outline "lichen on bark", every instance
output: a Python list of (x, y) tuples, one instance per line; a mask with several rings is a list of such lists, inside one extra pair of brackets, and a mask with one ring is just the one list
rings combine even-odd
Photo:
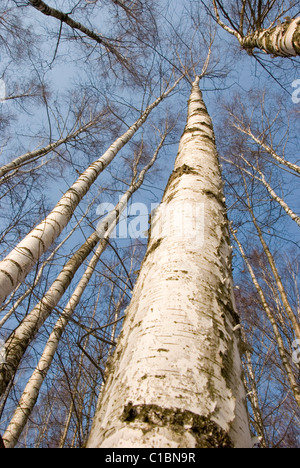
[(203, 417), (189, 411), (185, 411), (177, 408), (162, 408), (157, 405), (140, 405), (134, 406), (130, 401), (125, 407), (121, 418), (124, 423), (142, 425), (142, 429), (144, 433), (151, 431), (153, 427), (167, 427), (176, 433), (180, 434), (188, 430), (195, 440), (195, 448), (233, 448), (233, 445), (227, 433), (215, 423), (208, 418)]

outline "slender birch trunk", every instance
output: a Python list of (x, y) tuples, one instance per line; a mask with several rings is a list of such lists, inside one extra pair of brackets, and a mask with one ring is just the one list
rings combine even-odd
[[(36, 335), (38, 331), (45, 322), (53, 310), (58, 304), (72, 280), (76, 272), (99, 242), (100, 244), (97, 250), (97, 258), (101, 256), (108, 244), (108, 240), (116, 226), (131, 197), (142, 185), (146, 174), (155, 162), (160, 151), (165, 141), (167, 130), (166, 130), (151, 160), (143, 169), (138, 176), (135, 176), (129, 188), (112, 211), (98, 224), (97, 229), (77, 251), (66, 264), (43, 298), (25, 318), (8, 339), (5, 344), (5, 351), (6, 357), (5, 364), (0, 365), (0, 396), (4, 393), (17, 369), (22, 358), (29, 345)], [(75, 290), (76, 297), (72, 299), (74, 304), (77, 296), (79, 297), (78, 291)]]
[(249, 400), (250, 400), (253, 413), (254, 421), (254, 425), (257, 433), (260, 438), (260, 448), (267, 448), (267, 444), (264, 427), (264, 422), (262, 416), (256, 382), (255, 375), (253, 368), (251, 357), (251, 353), (248, 351), (244, 354), (246, 354), (246, 371), (248, 375), (249, 387), (250, 393), (248, 396)]
[[(39, 329), (45, 322), (62, 297), (69, 286), (77, 271), (99, 242), (99, 237), (96, 231), (87, 240), (76, 252), (72, 257), (65, 265), (47, 292), (42, 299), (21, 322), (18, 327), (14, 330), (5, 343), (6, 360), (4, 365), (0, 365), (0, 395), (3, 394), (7, 386), (17, 370), (20, 362), (29, 345), (35, 337)], [(104, 248), (106, 245), (106, 241), (104, 238), (102, 241)]]
[[(76, 131), (70, 134), (64, 138), (60, 138), (60, 139), (44, 147), (34, 151), (26, 153), (16, 158), (7, 164), (0, 167), (0, 178), (4, 177), (8, 173), (21, 167), (25, 165), (36, 161), (41, 157), (46, 155), (60, 146), (68, 142), (73, 140), (82, 133), (86, 132), (90, 128), (96, 123), (96, 118), (87, 124), (82, 126)], [(0, 184), (4, 181), (0, 180)]]
[(265, 187), (271, 196), (273, 200), (275, 200), (283, 209), (292, 220), (300, 227), (300, 216), (299, 216), (295, 213), (293, 211), (289, 206), (283, 199), (278, 196), (274, 190), (266, 180), (266, 179), (263, 173), (257, 169), (256, 169), (259, 174), (260, 174), (260, 178), (256, 177)]
[(300, 407), (300, 393), (298, 385), (290, 363), (290, 359), (287, 354), (282, 336), (276, 320), (274, 317), (265, 297), (263, 290), (260, 286), (253, 269), (246, 255), (244, 250), (235, 233), (231, 231), (233, 237), (238, 246), (241, 253), (243, 259), (247, 267), (254, 285), (259, 295), (262, 305), (271, 324), (273, 329), (280, 357), (287, 376), (290, 384), (291, 389), (294, 395), (295, 399)]
[[(250, 128), (244, 128), (239, 125), (235, 124), (233, 124), (234, 127), (242, 133), (250, 137), (253, 141), (264, 149), (274, 160), (280, 164), (284, 165), (284, 166), (298, 174), (300, 174), (300, 166), (289, 161), (280, 156), (276, 153), (272, 147), (267, 144), (261, 139), (254, 135)], [(232, 113), (231, 115), (235, 118), (235, 117)]]
[(27, 275), (44, 252), (46, 252), (69, 222), (77, 206), (101, 173), (111, 162), (118, 153), (130, 140), (141, 126), (144, 124), (152, 110), (158, 106), (162, 100), (166, 98), (175, 88), (184, 76), (182, 76), (146, 109), (138, 120), (120, 137), (113, 143), (103, 156), (89, 166), (71, 187), (63, 196), (49, 215), (36, 227), (10, 252), (5, 259), (0, 262), (0, 303), (2, 303), (7, 297)]
[(43, 272), (45, 268), (50, 262), (61, 248), (73, 234), (77, 227), (81, 224), (82, 220), (86, 217), (87, 212), (89, 211), (90, 206), (82, 217), (76, 224), (74, 227), (61, 243), (57, 246), (41, 266), (31, 287), (28, 288), (22, 296), (18, 298), (18, 299), (13, 305), (7, 313), (0, 321), (0, 328), (2, 328), (6, 322), (15, 312), (20, 305), (33, 291), (39, 282), (42, 276)]
[[(291, 321), (296, 336), (300, 341), (300, 325), (294, 312), (291, 306), (286, 292), (272, 254), (263, 236), (262, 230), (259, 226), (254, 214), (249, 198), (248, 193), (247, 196), (247, 203), (249, 212), (261, 243), (271, 269), (273, 275), (275, 279), (277, 287), (281, 297), (282, 303), (290, 321)], [(247, 194), (246, 182), (245, 183), (245, 188)]]
[(235, 309), (232, 286), (231, 251), (221, 173), (212, 124), (200, 92), (197, 79), (193, 86), (188, 108), (188, 121), (181, 140), (174, 170), (167, 186), (162, 203), (154, 215), (147, 252), (133, 294), (131, 303), (127, 310), (122, 332), (110, 365), (110, 372), (100, 399), (87, 446), (91, 448), (142, 447), (182, 447), (186, 448), (221, 447), (251, 447), (251, 441), (239, 349), (240, 334), (238, 330), (239, 318)]
[(240, 42), (243, 48), (252, 52), (253, 50), (257, 48), (266, 53), (274, 56), (289, 57), (294, 57), (300, 55), (300, 17), (292, 20), (289, 20), (282, 24), (266, 29), (259, 30), (240, 39)]
[(6, 448), (14, 448), (30, 416), (38, 398), (40, 390), (49, 370), (58, 347), (61, 337), (81, 298), (94, 272), (98, 262), (105, 248), (105, 244), (100, 243), (87, 268), (70, 299), (61, 316), (57, 322), (48, 340), (45, 348), (37, 366), (28, 382), (18, 403), (18, 406), (5, 432), (3, 438)]
[[(80, 382), (82, 374), (82, 368), (85, 355), (84, 352), (88, 344), (89, 337), (87, 337), (83, 346), (83, 350), (81, 354), (77, 375), (74, 384), (74, 390), (72, 393), (71, 399), (66, 418), (63, 432), (60, 439), (58, 448), (64, 448), (71, 422), (75, 405), (75, 398), (78, 392)], [(93, 314), (91, 320), (91, 329), (96, 314), (100, 296), (101, 286), (99, 286), (98, 296), (95, 304)]]
[(247, 161), (247, 159), (242, 156), (240, 156), (243, 161), (250, 167), (258, 173), (260, 177), (256, 176), (249, 171), (242, 167), (225, 158), (222, 158), (224, 161), (236, 167), (243, 172), (253, 179), (258, 180), (266, 188), (273, 200), (275, 200), (292, 220), (300, 227), (300, 216), (297, 215), (281, 197), (279, 197), (275, 191), (267, 181), (263, 173), (256, 167)]

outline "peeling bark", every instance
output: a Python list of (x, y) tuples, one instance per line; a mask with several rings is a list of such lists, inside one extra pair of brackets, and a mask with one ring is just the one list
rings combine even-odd
[[(154, 214), (148, 248), (133, 294), (132, 300), (127, 310), (122, 332), (110, 365), (110, 373), (102, 392), (87, 447), (180, 447), (184, 448), (219, 447), (251, 447), (251, 441), (239, 351), (240, 333), (234, 330), (240, 320), (235, 309), (232, 287), (231, 249), (221, 173), (212, 125), (196, 79), (189, 102), (187, 124), (181, 140), (173, 174), (170, 178), (161, 204)], [(200, 208), (205, 211), (202, 218)]]

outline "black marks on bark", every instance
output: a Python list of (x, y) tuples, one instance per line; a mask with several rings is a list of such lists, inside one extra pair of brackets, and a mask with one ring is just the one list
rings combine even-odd
[(195, 439), (195, 448), (233, 448), (233, 444), (228, 434), (219, 426), (208, 418), (196, 414), (191, 412), (175, 408), (170, 409), (160, 407), (156, 405), (139, 405), (135, 406), (130, 401), (125, 407), (121, 418), (122, 422), (129, 424), (134, 423), (140, 423), (145, 424), (144, 432), (146, 433), (155, 427), (167, 427), (179, 435), (183, 436), (186, 431), (190, 432)]
[(155, 242), (154, 242), (152, 246), (148, 249), (145, 257), (143, 263), (145, 262), (149, 255), (151, 255), (161, 244), (163, 240), (164, 239), (159, 239)]
[(173, 171), (170, 177), (165, 190), (163, 197), (163, 201), (167, 203), (171, 201), (175, 194), (173, 193), (169, 194), (169, 196), (165, 199), (166, 196), (172, 183), (181, 177), (185, 174), (189, 174), (198, 175), (198, 171), (195, 169), (185, 164), (184, 165), (180, 167)]

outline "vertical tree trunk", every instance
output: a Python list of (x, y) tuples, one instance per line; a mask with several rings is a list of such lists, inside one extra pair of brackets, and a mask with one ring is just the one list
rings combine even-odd
[(194, 83), (188, 109), (188, 121), (180, 143), (178, 156), (161, 204), (154, 215), (148, 248), (125, 320), (122, 332), (110, 366), (110, 374), (102, 391), (87, 447), (183, 447), (188, 448), (251, 447), (251, 441), (239, 349), (239, 318), (235, 309), (232, 290), (231, 249), (223, 188), (212, 123), (202, 98), (197, 79)]

